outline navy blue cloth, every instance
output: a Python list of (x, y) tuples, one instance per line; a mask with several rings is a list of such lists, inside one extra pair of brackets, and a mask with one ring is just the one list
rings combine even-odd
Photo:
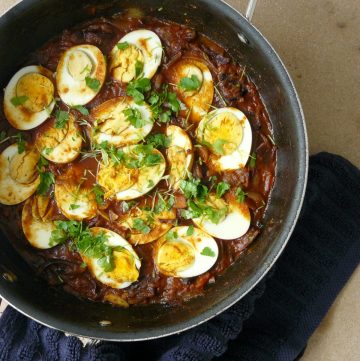
[(25, 317), (8, 306), (0, 320), (0, 360), (57, 361), (130, 361), (135, 360), (164, 361), (202, 361), (213, 360), (236, 361), (293, 361), (299, 358), (306, 346), (307, 341), (326, 313), (337, 295), (360, 261), (360, 171), (343, 158), (325, 153), (321, 153), (310, 158), (309, 182), (302, 214), (287, 247), (270, 274), (248, 295), (224, 313), (198, 327), (178, 335), (147, 342), (122, 344), (101, 342), (89, 344), (85, 348), (76, 337), (67, 337), (63, 333), (45, 327)]

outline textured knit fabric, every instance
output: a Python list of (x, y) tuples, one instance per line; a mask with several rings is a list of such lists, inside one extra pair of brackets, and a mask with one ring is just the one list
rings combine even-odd
[(298, 358), (306, 346), (307, 341), (326, 313), (337, 295), (360, 261), (360, 171), (343, 158), (325, 153), (311, 157), (308, 187), (304, 207), (299, 221), (288, 245), (271, 273), (248, 295), (228, 310), (208, 322), (182, 334), (148, 342), (129, 344), (117, 343), (94, 343), (84, 347), (76, 337), (67, 337), (61, 332), (49, 329), (30, 320), (9, 307), (5, 311), (0, 321), (0, 360), (96, 361), (146, 360), (157, 361), (202, 361), (213, 360), (236, 361), (293, 361)]

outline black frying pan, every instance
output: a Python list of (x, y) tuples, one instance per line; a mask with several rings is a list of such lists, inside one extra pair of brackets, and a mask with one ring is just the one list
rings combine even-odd
[[(157, 305), (120, 309), (104, 304), (82, 301), (64, 292), (55, 291), (36, 276), (12, 248), (11, 241), (1, 233), (0, 270), (3, 276), (0, 280), (0, 295), (21, 312), (46, 325), (75, 334), (102, 339), (121, 341), (143, 340), (164, 336), (190, 328), (203, 322), (225, 310), (251, 290), (269, 270), (281, 253), (294, 227), (299, 214), (305, 190), (308, 164), (308, 153), (306, 132), (301, 106), (292, 82), (283, 64), (274, 50), (260, 32), (235, 10), (220, 0), (75, 0), (24, 0), (0, 18), (0, 57), (1, 61), (0, 84), (4, 86), (30, 52), (38, 48), (49, 39), (63, 30), (89, 18), (102, 15), (110, 15), (125, 8), (136, 7), (148, 14), (182, 23), (188, 18), (192, 26), (224, 46), (241, 64), (246, 65), (247, 73), (258, 87), (273, 124), (275, 141), (279, 147), (277, 160), (276, 181), (264, 222), (265, 226), (260, 236), (250, 247), (252, 251), (241, 257), (214, 285), (208, 288), (205, 295), (189, 302), (180, 307), (173, 308)], [(92, 15), (82, 9), (93, 4), (98, 11)], [(109, 321), (106, 327), (101, 326), (103, 320)]]

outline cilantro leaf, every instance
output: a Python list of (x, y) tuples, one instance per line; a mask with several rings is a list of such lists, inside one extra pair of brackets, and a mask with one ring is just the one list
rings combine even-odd
[(250, 156), (249, 167), (251, 168), (255, 168), (257, 159), (257, 156), (255, 152), (253, 152)]
[(182, 214), (183, 218), (187, 219), (191, 219), (203, 217), (207, 219), (212, 223), (217, 224), (226, 216), (227, 212), (227, 207), (220, 208), (216, 208), (209, 205), (201, 201), (194, 201), (192, 200), (188, 202), (188, 209), (182, 210)]
[(179, 87), (186, 91), (194, 91), (198, 90), (201, 86), (201, 82), (196, 75), (192, 74), (190, 78), (189, 77), (185, 77), (180, 80)]
[(117, 43), (117, 45), (116, 45), (119, 50), (124, 50), (126, 49), (130, 47), (128, 46), (130, 46), (128, 42), (123, 42), (121, 43)]
[(221, 139), (217, 139), (214, 143), (213, 147), (215, 152), (220, 155), (224, 155), (225, 153), (223, 147), (228, 141)]
[(124, 110), (123, 109), (123, 113), (126, 117), (126, 120), (137, 129), (141, 128), (145, 126), (147, 122), (145, 119), (144, 120), (141, 113), (138, 109), (134, 108), (128, 108)]
[(217, 256), (216, 255), (214, 251), (209, 247), (205, 247), (201, 252), (200, 254), (204, 256), (213, 257)]
[(186, 235), (189, 236), (193, 235), (194, 233), (194, 226), (192, 225), (190, 225), (187, 230)]
[(151, 229), (144, 221), (144, 220), (140, 218), (135, 218), (133, 222), (133, 226), (132, 228), (136, 230), (142, 232), (140, 233), (146, 234), (150, 233)]
[(55, 115), (56, 119), (55, 124), (55, 128), (59, 129), (63, 129), (69, 120), (70, 116), (70, 115), (67, 111), (57, 110), (56, 114)]
[(243, 191), (241, 187), (238, 187), (236, 190), (235, 195), (238, 202), (242, 203), (244, 202), (247, 195), (247, 193)]
[(144, 63), (138, 60), (136, 60), (135, 67), (135, 77), (138, 78), (142, 75), (144, 67)]
[(14, 136), (16, 140), (17, 144), (18, 152), (18, 154), (22, 154), (25, 151), (26, 147), (26, 143), (24, 138), (24, 134), (20, 132)]
[(155, 148), (167, 148), (170, 144), (171, 141), (169, 137), (164, 134), (160, 133), (156, 133), (158, 134), (153, 134), (149, 135), (146, 139), (146, 143), (151, 145)]
[(74, 210), (80, 208), (80, 205), (76, 204), (70, 204), (69, 209), (70, 210)]
[(87, 108), (81, 105), (76, 105), (72, 107), (74, 109), (78, 111), (82, 114), (86, 116), (90, 115), (89, 114), (89, 112)]
[(132, 96), (136, 104), (141, 104), (144, 102), (145, 98), (145, 93), (151, 90), (151, 83), (150, 79), (146, 78), (140, 78), (135, 80), (134, 80), (128, 84), (126, 91), (128, 96)]
[(39, 185), (37, 189), (37, 193), (40, 195), (46, 195), (49, 191), (53, 183), (54, 185), (55, 181), (55, 178), (53, 173), (49, 172), (42, 172), (38, 175), (40, 175), (40, 181)]
[(172, 230), (167, 233), (165, 239), (166, 237), (166, 240), (170, 241), (178, 239), (178, 233), (176, 231), (172, 231)]
[(101, 85), (100, 81), (98, 79), (87, 76), (85, 79), (86, 85), (89, 88), (95, 92), (96, 92), (100, 89)]
[(12, 104), (16, 107), (17, 107), (24, 104), (29, 98), (26, 96), (16, 96), (14, 97), (10, 100)]
[(204, 199), (208, 196), (209, 190), (207, 186), (201, 183), (200, 179), (197, 179), (192, 177), (188, 180), (181, 180), (180, 183), (180, 188), (184, 194), (187, 199), (198, 198), (201, 200), (206, 200)]
[(95, 185), (92, 189), (93, 194), (94, 192), (96, 202), (97, 204), (102, 205), (104, 204), (104, 194), (105, 194), (103, 190), (100, 185)]
[(226, 182), (221, 182), (217, 184), (216, 190), (216, 194), (217, 198), (221, 198), (230, 188), (230, 184)]

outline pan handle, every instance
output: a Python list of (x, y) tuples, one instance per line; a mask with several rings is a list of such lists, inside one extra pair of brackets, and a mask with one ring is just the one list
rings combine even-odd
[(246, 19), (250, 22), (251, 22), (252, 18), (253, 17), (257, 2), (257, 0), (249, 0), (246, 10), (245, 15)]

